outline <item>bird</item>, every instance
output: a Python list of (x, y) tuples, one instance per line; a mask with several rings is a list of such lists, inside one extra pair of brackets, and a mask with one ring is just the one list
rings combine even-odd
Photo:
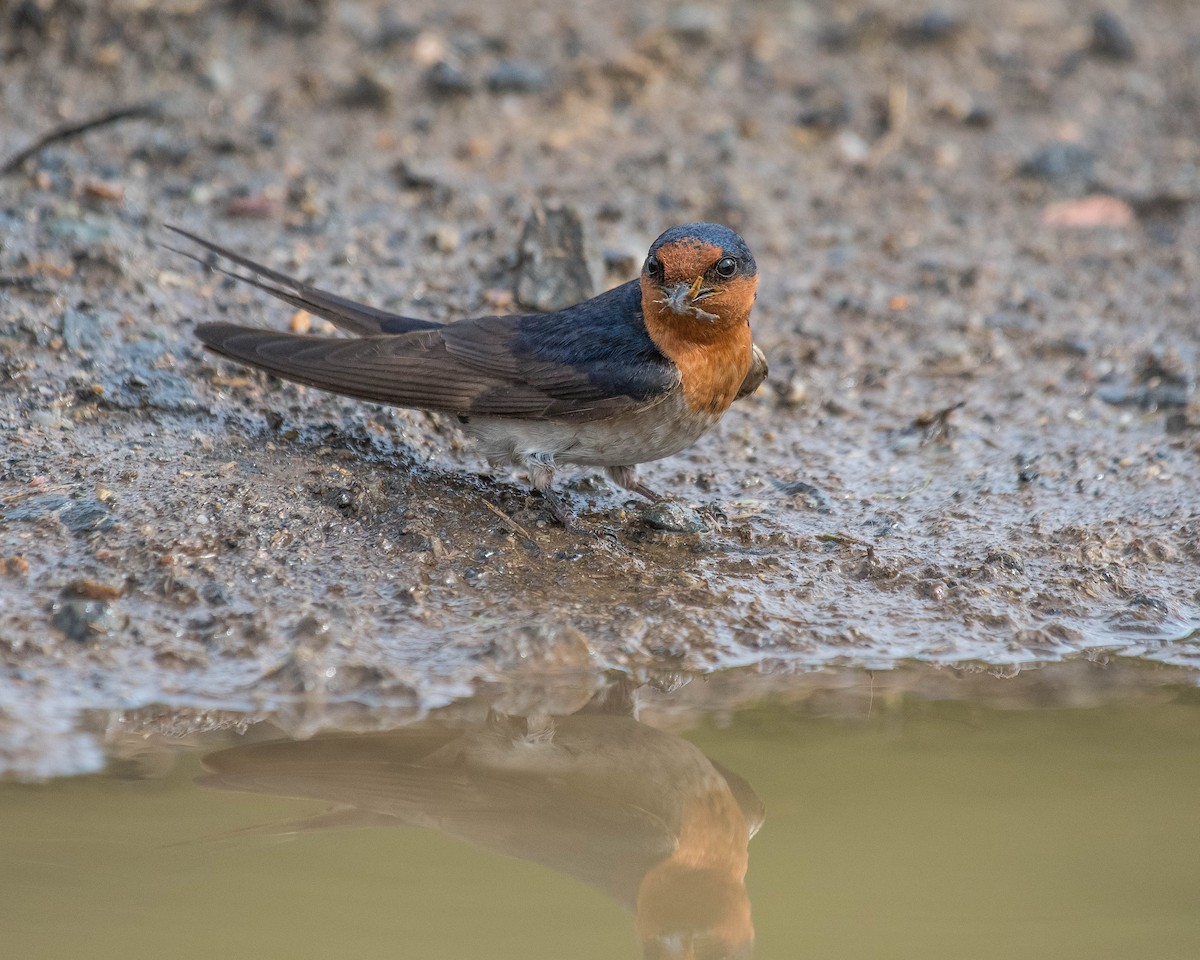
[[(167, 227), (207, 251), (205, 257), (170, 248), (330, 322), (352, 338), (277, 332), (225, 322), (198, 324), (194, 334), (212, 352), (291, 381), (362, 400), (454, 416), (492, 466), (514, 466), (524, 471), (563, 528), (576, 527), (575, 516), (553, 488), (556, 469), (565, 464), (603, 468), (613, 482), (653, 503), (663, 498), (638, 478), (637, 465), (682, 452), (716, 424), (734, 401), (752, 394), (768, 376), (767, 358), (753, 341), (748, 319), (757, 296), (758, 266), (745, 240), (731, 228), (697, 221), (669, 228), (651, 244), (639, 277), (575, 305), (552, 312), (486, 316), (443, 323), (399, 315), (338, 296), (263, 265), (179, 227)], [(220, 257), (249, 273), (219, 266)]]
[(746, 880), (750, 842), (765, 821), (764, 805), (748, 782), (682, 738), (637, 720), (634, 682), (622, 679), (570, 715), (510, 715), (488, 708), (484, 718), (464, 709), (455, 720), (432, 717), (395, 730), (364, 733), (327, 732), (305, 740), (281, 739), (243, 743), (204, 756), (201, 784), (211, 788), (323, 800), (336, 806), (301, 821), (240, 829), (234, 836), (290, 837), (333, 829), (411, 825), (433, 830), (491, 852), (541, 864), (600, 891), (632, 913), (645, 960), (749, 960), (755, 939)]

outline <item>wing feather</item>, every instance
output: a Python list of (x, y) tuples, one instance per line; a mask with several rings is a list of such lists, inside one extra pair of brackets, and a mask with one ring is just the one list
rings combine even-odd
[[(448, 351), (439, 331), (424, 331), (398, 336), (384, 335), (345, 340), (271, 332), (225, 323), (199, 325), (195, 333), (213, 352), (255, 366), (279, 377), (359, 399), (399, 406), (463, 415), (471, 414), (531, 418), (563, 417), (586, 420), (610, 416), (635, 404), (634, 396), (612, 393), (603, 387), (589, 386), (586, 375), (532, 358), (524, 376), (506, 378), (470, 365)], [(646, 384), (631, 370), (629, 390), (645, 394)]]
[(758, 346), (752, 344), (752, 361), (751, 366), (734, 399), (741, 399), (755, 392), (768, 376), (768, 364), (765, 355)]
[(174, 226), (173, 231), (255, 274), (251, 276), (209, 265), (361, 336), (343, 339), (272, 332), (228, 323), (201, 324), (195, 333), (212, 351), (293, 381), (368, 401), (455, 414), (588, 420), (605, 418), (664, 396), (679, 387), (679, 372), (649, 338), (642, 315), (638, 282), (632, 281), (563, 311), (550, 314), (482, 317), (445, 325), (390, 314), (317, 289)]

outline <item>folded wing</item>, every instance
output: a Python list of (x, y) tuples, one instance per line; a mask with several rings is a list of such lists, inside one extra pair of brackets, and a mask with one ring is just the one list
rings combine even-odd
[(312, 287), (175, 227), (177, 233), (256, 274), (249, 276), (206, 264), (324, 318), (359, 337), (346, 339), (275, 332), (227, 323), (202, 324), (195, 329), (199, 339), (215, 352), (289, 380), (367, 401), (461, 415), (483, 415), (533, 419), (602, 419), (661, 398), (679, 386), (679, 372), (649, 339), (642, 316), (636, 280), (560, 312), (536, 315), (482, 317), (444, 325), (381, 311)]

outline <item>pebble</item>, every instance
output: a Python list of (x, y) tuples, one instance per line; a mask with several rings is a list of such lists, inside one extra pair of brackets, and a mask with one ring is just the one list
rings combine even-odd
[(678, 533), (695, 533), (707, 531), (708, 527), (697, 512), (674, 501), (664, 500), (653, 504), (645, 510), (643, 517), (648, 526), (659, 531)]
[(237, 6), (240, 14), (253, 17), (265, 26), (287, 33), (302, 35), (315, 31), (324, 24), (330, 5), (327, 0), (307, 0), (300, 2), (293, 0), (239, 0)]
[(475, 84), (463, 71), (443, 59), (430, 67), (425, 76), (425, 82), (431, 92), (439, 97), (458, 97), (467, 96), (473, 93), (475, 89)]
[(978, 129), (989, 128), (995, 121), (995, 111), (989, 105), (977, 102), (972, 105), (962, 119), (963, 125)]
[(595, 287), (589, 264), (581, 215), (574, 207), (538, 209), (526, 220), (518, 249), (518, 262), (514, 291), (517, 302), (531, 309), (546, 311), (561, 309), (592, 297)]
[(492, 93), (513, 93), (524, 94), (540, 92), (548, 88), (550, 77), (548, 71), (540, 64), (518, 61), (501, 61), (487, 74), (486, 85)]
[(413, 41), (419, 34), (419, 28), (411, 22), (400, 18), (397, 14), (390, 10), (385, 10), (374, 33), (367, 39), (366, 45), (369, 49), (382, 50), (388, 50), (399, 44)]
[(671, 10), (667, 17), (666, 24), (671, 33), (684, 42), (694, 44), (706, 43), (720, 31), (721, 25), (720, 17), (716, 10), (707, 7), (691, 4), (685, 4)]
[(1092, 37), (1089, 49), (1092, 54), (1098, 57), (1114, 61), (1133, 61), (1136, 57), (1136, 47), (1123, 22), (1112, 11), (1103, 11), (1095, 14), (1092, 20)]
[(64, 312), (61, 320), (60, 331), (66, 348), (73, 353), (81, 355), (88, 354), (100, 348), (106, 341), (111, 339), (118, 319), (117, 315), (110, 311), (92, 311), (69, 307)]
[(795, 407), (803, 405), (807, 402), (809, 394), (807, 383), (803, 378), (796, 376), (789, 381), (786, 391), (783, 397), (783, 401), (786, 406)]
[(627, 249), (607, 248), (601, 252), (606, 272), (628, 277), (636, 273), (640, 265), (639, 261), (640, 255)]
[(72, 533), (78, 536), (84, 536), (109, 530), (115, 523), (108, 507), (98, 501), (90, 499), (83, 499), (72, 503), (60, 512), (59, 517), (64, 526)]
[(73, 500), (61, 495), (52, 494), (31, 498), (5, 510), (0, 514), (6, 522), (37, 520), (56, 512), (60, 521), (71, 533), (81, 536), (109, 530), (115, 522), (108, 507), (97, 500), (89, 498)]
[(117, 617), (111, 603), (101, 600), (73, 599), (60, 599), (52, 605), (52, 622), (67, 638), (81, 643), (110, 634), (117, 627)]
[(447, 254), (456, 252), (461, 244), (461, 235), (458, 229), (448, 224), (443, 224), (435, 229), (430, 235), (430, 241), (436, 250), (441, 253)]
[(427, 202), (434, 206), (441, 206), (449, 202), (454, 192), (450, 186), (439, 179), (434, 173), (419, 167), (415, 167), (403, 158), (392, 167), (391, 173), (400, 189), (424, 195)]
[(353, 82), (338, 95), (338, 101), (341, 105), (354, 109), (371, 109), (381, 111), (388, 109), (391, 105), (393, 97), (392, 89), (375, 76), (365, 72), (359, 74)]
[(1191, 390), (1187, 386), (1171, 383), (1158, 383), (1152, 385), (1106, 384), (1099, 387), (1095, 395), (1104, 402), (1117, 407), (1133, 407), (1150, 411), (1168, 408), (1186, 408), (1190, 401)]
[(836, 143), (843, 160), (849, 164), (854, 165), (864, 163), (870, 155), (870, 146), (865, 139), (852, 130), (844, 130), (839, 133)]
[(40, 496), (31, 497), (1, 511), (0, 515), (5, 522), (26, 521), (36, 520), (48, 514), (56, 512), (70, 502), (70, 498), (60, 494), (48, 494)]
[(1044, 224), (1079, 229), (1102, 228), (1121, 228), (1133, 226), (1136, 216), (1130, 204), (1119, 197), (1095, 194), (1086, 197), (1055, 202), (1050, 204), (1043, 210), (1042, 219)]
[(191, 380), (181, 375), (167, 371), (154, 369), (143, 363), (130, 363), (126, 368), (107, 372), (102, 376), (104, 405), (109, 408), (132, 410), (152, 409), (170, 413), (192, 414), (208, 412), (208, 408), (198, 401)]
[(1067, 142), (1056, 142), (1043, 147), (1036, 152), (1021, 165), (1019, 171), (1022, 176), (1058, 183), (1075, 180), (1091, 180), (1095, 157), (1090, 149), (1080, 144)]
[(852, 109), (846, 96), (839, 91), (830, 89), (814, 91), (810, 99), (796, 119), (796, 124), (804, 129), (825, 132), (833, 132), (846, 126), (851, 121)]
[(897, 31), (897, 37), (901, 42), (912, 46), (937, 44), (953, 39), (963, 30), (964, 22), (949, 12), (941, 10), (930, 10), (902, 24)]

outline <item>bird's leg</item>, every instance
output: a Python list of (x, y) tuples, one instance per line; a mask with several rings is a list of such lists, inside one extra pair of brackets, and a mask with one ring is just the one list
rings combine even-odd
[(636, 467), (632, 466), (619, 465), (606, 467), (606, 472), (609, 478), (618, 485), (645, 498), (652, 503), (660, 501), (664, 498), (638, 479)]
[(538, 458), (527, 458), (524, 463), (532, 486), (542, 495), (555, 519), (567, 530), (574, 530), (578, 528), (578, 521), (574, 514), (566, 504), (552, 489), (555, 470), (552, 461)]
[(537, 488), (546, 502), (556, 520), (561, 524), (565, 531), (575, 531), (578, 527), (578, 521), (575, 515), (557, 494), (548, 486), (544, 488)]

